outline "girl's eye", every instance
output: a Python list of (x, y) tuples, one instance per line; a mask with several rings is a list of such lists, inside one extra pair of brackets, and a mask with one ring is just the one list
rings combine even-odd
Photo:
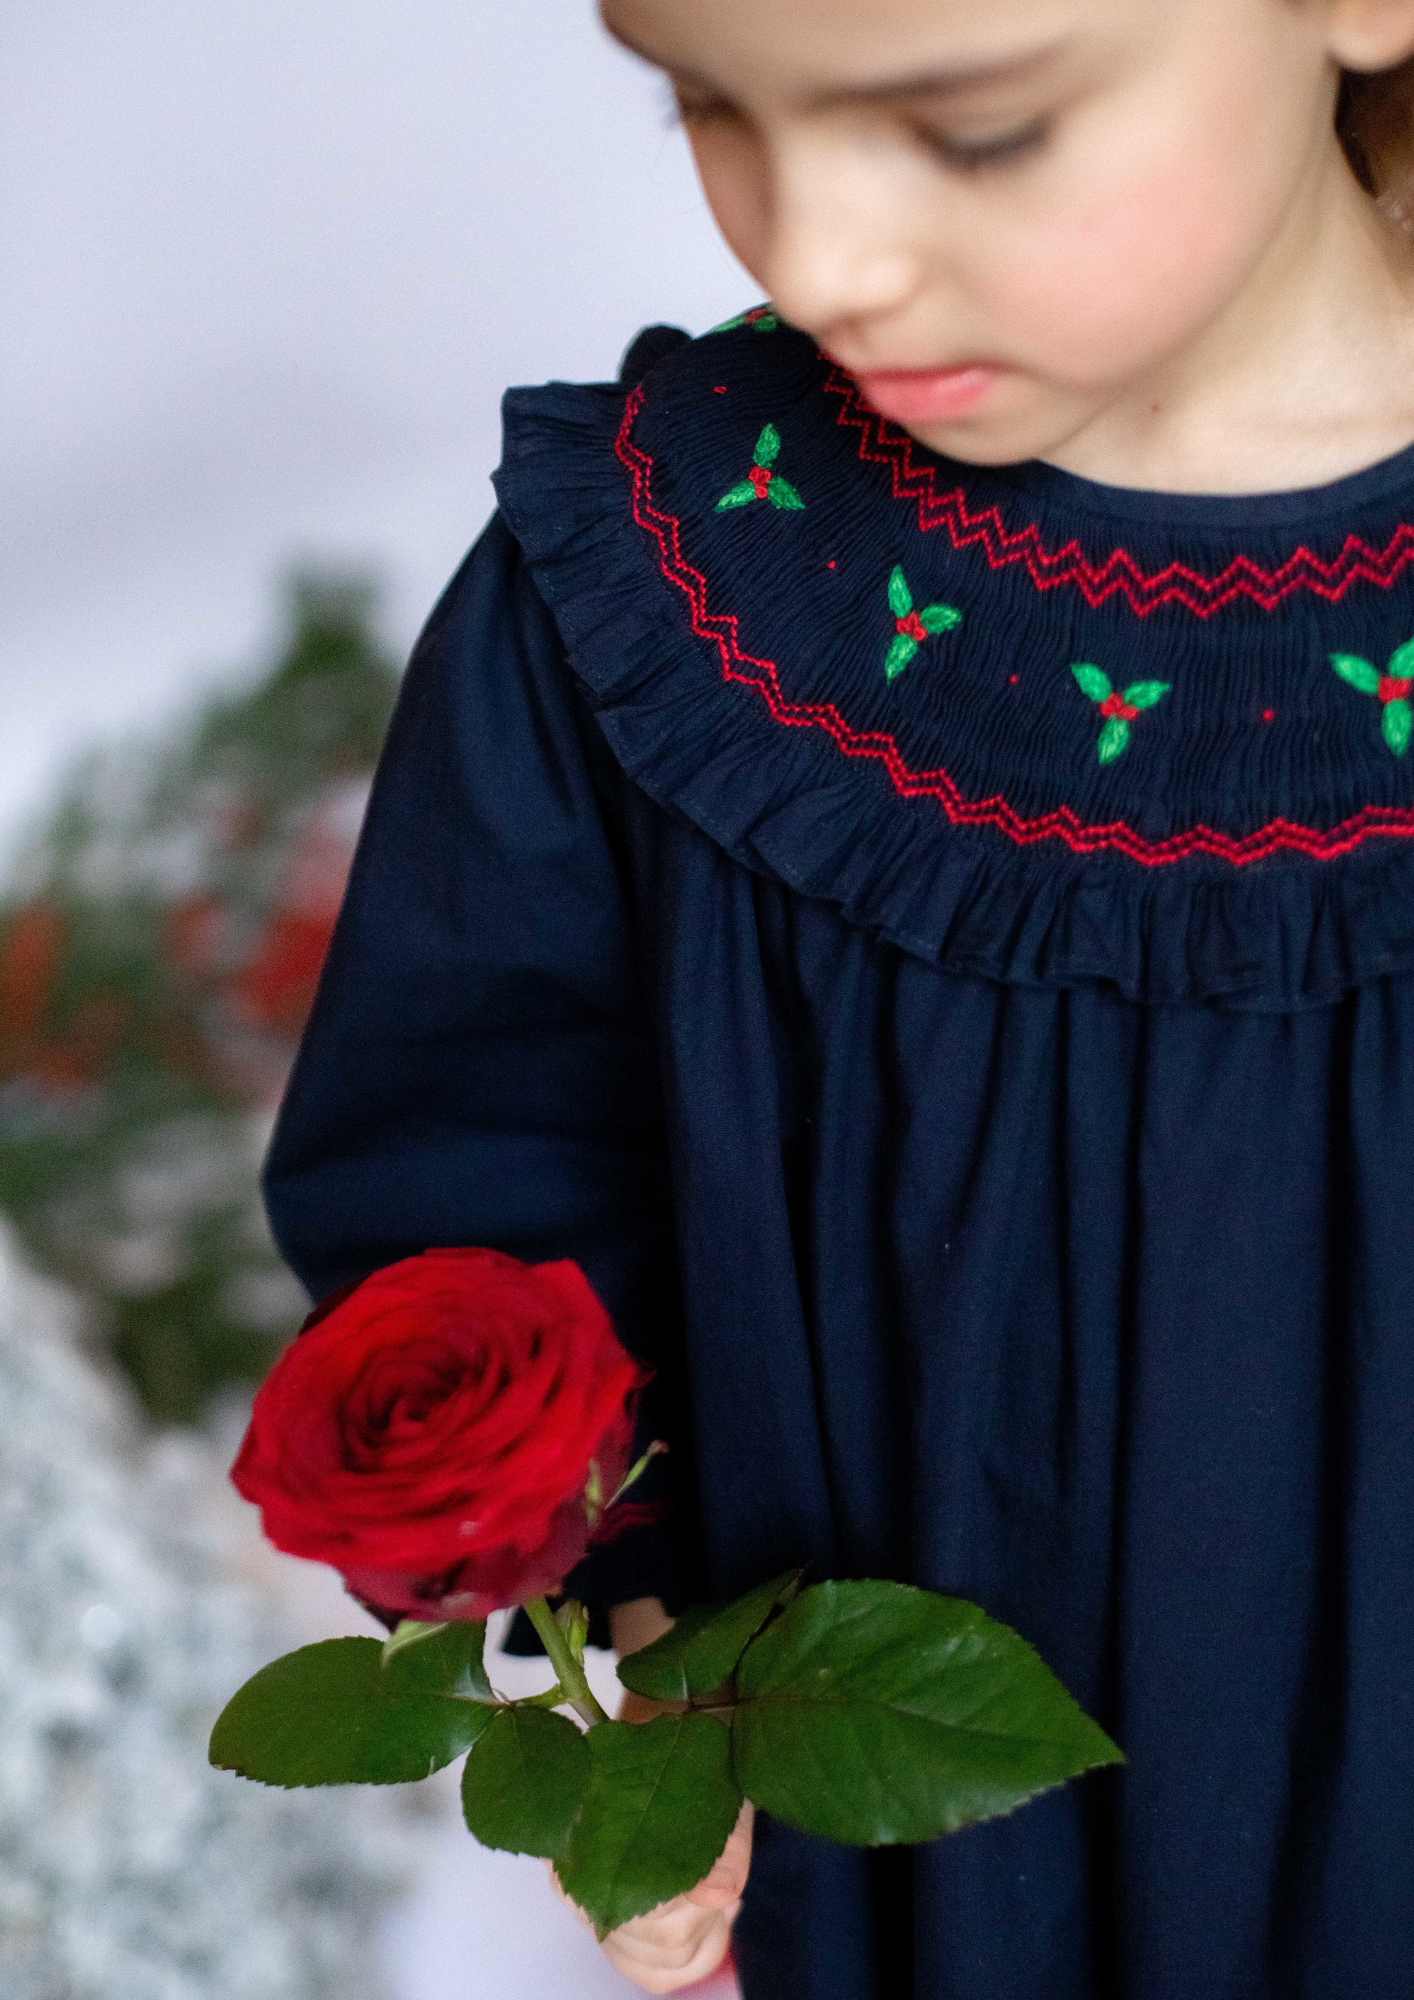
[(1007, 165), (1039, 149), (1049, 136), (1049, 124), (1043, 119), (1012, 131), (981, 139), (958, 139), (923, 128), (920, 133), (925, 145), (955, 171), (966, 173)]

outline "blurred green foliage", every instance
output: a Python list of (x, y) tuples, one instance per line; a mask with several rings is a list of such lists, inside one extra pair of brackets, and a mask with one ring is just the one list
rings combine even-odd
[(100, 751), (77, 766), (0, 898), (0, 1202), (34, 1263), (83, 1292), (93, 1306), (93, 1323), (158, 1419), (191, 1420), (219, 1385), (257, 1378), (304, 1313), (302, 1294), (275, 1254), (258, 1200), (257, 1173), (271, 1118), (313, 994), (338, 905), (368, 784), (397, 691), (397, 676), (375, 638), (373, 592), (363, 581), (299, 575), (289, 587), (287, 635), (275, 664), (253, 689), (214, 699), (160, 744)]

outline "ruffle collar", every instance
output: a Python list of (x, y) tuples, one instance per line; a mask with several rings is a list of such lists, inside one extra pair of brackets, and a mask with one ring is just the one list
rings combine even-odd
[(497, 494), (613, 751), (631, 778), (747, 865), (838, 907), (848, 921), (953, 971), (1044, 987), (1104, 982), (1134, 1000), (1285, 1009), (1326, 1003), (1359, 982), (1414, 969), (1414, 651), (1401, 653), (1414, 629), (1414, 451), (1314, 492), (1214, 502), (1118, 492), (1038, 466), (983, 472), (943, 460), (880, 419), (811, 343), (761, 311), (698, 341), (648, 340), (638, 352), (659, 356), (636, 387), (552, 385), (509, 392)]

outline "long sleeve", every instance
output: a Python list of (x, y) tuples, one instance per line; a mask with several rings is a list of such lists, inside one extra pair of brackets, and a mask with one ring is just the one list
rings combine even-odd
[(276, 1127), (265, 1177), (266, 1203), (279, 1248), (314, 1297), (431, 1245), (486, 1245), (530, 1261), (571, 1257), (583, 1267), (629, 1348), (659, 1371), (641, 1408), (640, 1440), (662, 1435), (672, 1446), (621, 1505), (622, 1531), (591, 1551), (568, 1585), (591, 1605), (596, 1643), (607, 1643), (607, 1607), (643, 1594), (682, 1603), (678, 1541), (691, 1506), (680, 1389), (677, 1288), (657, 1064), (639, 993), (634, 926), (615, 811), (623, 778), (575, 690), (557, 634), (509, 532), (496, 516), (437, 606), (415, 650), (374, 785), (369, 812), (321, 986)]

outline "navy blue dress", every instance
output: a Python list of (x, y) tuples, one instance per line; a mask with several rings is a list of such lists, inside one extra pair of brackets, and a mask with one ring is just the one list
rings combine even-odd
[(1127, 1751), (1128, 1763), (947, 1841), (873, 1853), (824, 1844), (762, 1819), (736, 1949), (748, 2000), (1408, 2000), (1414, 1972), (1414, 653), (1414, 450), (1318, 490), (1256, 498), (1177, 498), (1106, 488), (1037, 464), (982, 472), (939, 459), (875, 416), (806, 338), (763, 318), (693, 341), (640, 341), (621, 384), (512, 392), (497, 515), (432, 615), (408, 673), (323, 986), (281, 1117), (266, 1180), (278, 1241), (314, 1294), (429, 1244), (489, 1244), (529, 1259), (575, 1257), (657, 1376), (644, 1426), (673, 1442), (626, 1528), (575, 1576), (597, 1611), (628, 1597), (725, 1595), (799, 1562), (817, 1578), (888, 1576), (970, 1598), (1020, 1630)]

